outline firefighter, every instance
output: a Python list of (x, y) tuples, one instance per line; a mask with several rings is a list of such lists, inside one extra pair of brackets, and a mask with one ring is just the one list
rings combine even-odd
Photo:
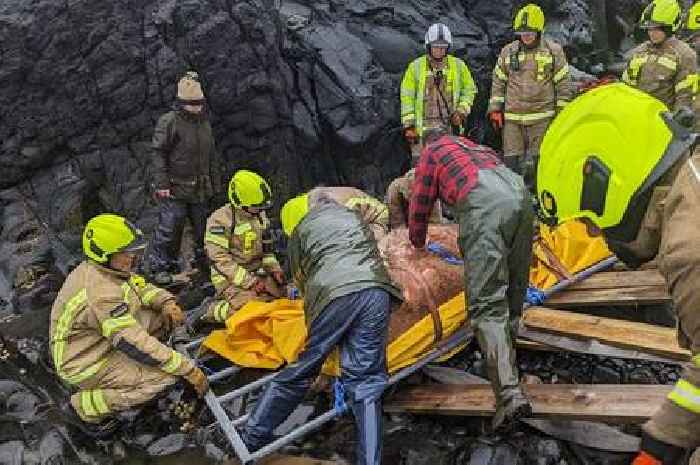
[(193, 232), (195, 262), (200, 269), (205, 267), (206, 261), (202, 246), (210, 200), (221, 187), (219, 163), (211, 127), (204, 105), (205, 99), (197, 73), (189, 71), (179, 82), (177, 88), (178, 109), (165, 114), (157, 121), (152, 142), (152, 168), (159, 210), (157, 227), (153, 236), (147, 263), (147, 274), (158, 284), (169, 284), (172, 280), (171, 274), (178, 271), (177, 258), (179, 254), (184, 224), (189, 219)]
[(672, 111), (677, 111), (682, 108), (691, 108), (694, 95), (694, 85), (697, 68), (696, 53), (685, 43), (673, 36), (682, 23), (681, 10), (676, 0), (654, 0), (644, 9), (640, 22), (640, 27), (647, 30), (649, 40), (632, 50), (630, 58), (622, 77), (623, 82), (645, 92), (661, 101)]
[[(460, 233), (460, 248), (465, 260), (464, 281), (468, 302), (467, 317), (485, 356), (489, 378), (497, 400), (497, 408), (492, 427), (494, 431), (509, 429), (518, 418), (530, 415), (531, 407), (520, 386), (515, 349), (515, 334), (526, 292), (532, 249), (534, 215), (530, 197), (521, 177), (502, 164), (493, 150), (476, 144), (466, 138), (437, 135), (423, 150), (416, 169), (415, 181), (409, 207), (409, 238), (415, 248), (424, 249), (429, 215), (434, 203), (439, 197), (458, 218)], [(430, 132), (426, 137), (430, 141), (433, 136)]]
[(310, 208), (313, 208), (317, 205), (323, 202), (332, 202), (358, 212), (364, 223), (368, 225), (374, 234), (375, 239), (379, 240), (388, 232), (389, 212), (385, 204), (359, 189), (351, 187), (339, 186), (334, 187), (317, 187), (308, 192), (308, 197)]
[[(686, 26), (687, 39), (689, 44), (696, 54), (696, 65), (697, 63), (698, 55), (700, 52), (700, 2), (695, 2), (688, 11)], [(693, 107), (695, 119), (695, 132), (700, 132), (700, 118), (698, 115), (700, 112), (700, 99), (697, 94), (700, 89), (700, 77), (697, 73), (694, 80), (693, 91), (694, 94)]]
[(555, 122), (549, 130), (540, 162), (538, 193), (544, 214), (559, 222), (582, 217), (600, 226), (609, 245), (629, 266), (634, 267), (655, 258), (670, 291), (678, 318), (678, 333), (680, 345), (691, 350), (692, 358), (681, 378), (661, 407), (644, 426), (640, 452), (633, 465), (658, 465), (675, 463), (687, 448), (700, 447), (700, 314), (697, 310), (700, 302), (696, 276), (700, 273), (700, 179), (700, 150), (689, 156), (696, 137), (671, 116), (663, 102), (621, 84), (612, 84), (595, 89), (576, 100)]
[(204, 321), (223, 323), (246, 303), (252, 300), (257, 300), (267, 302), (286, 295), (285, 283), (286, 279), (275, 254), (275, 249), (266, 212), (272, 205), (272, 192), (266, 180), (256, 173), (248, 170), (238, 170), (229, 181), (228, 192), (229, 203), (215, 211), (208, 219), (204, 245), (211, 267), (211, 279), (216, 291), (216, 298), (210, 302), (203, 304)]
[(179, 380), (184, 378), (202, 396), (207, 389), (207, 378), (191, 360), (160, 342), (170, 331), (183, 322), (184, 316), (173, 295), (145, 281), (143, 277), (132, 273), (145, 246), (141, 232), (123, 217), (111, 214), (101, 214), (91, 219), (85, 227), (83, 235), (83, 250), (87, 259), (68, 275), (52, 307), (50, 329), (50, 348), (55, 369), (61, 380), (76, 390), (70, 400), (71, 406), (82, 420), (99, 427), (110, 423), (106, 420), (115, 414), (147, 402)]
[(438, 23), (430, 26), (424, 38), (426, 54), (410, 63), (403, 77), (400, 90), (401, 108), (401, 120), (404, 130), (404, 136), (411, 146), (420, 145), (424, 129), (436, 127), (462, 134), (468, 116), (471, 110), (477, 91), (471, 72), (463, 60), (448, 54), (450, 48), (453, 44), (451, 32), (446, 25)]
[(573, 90), (570, 82), (568, 62), (560, 44), (543, 37), (545, 18), (540, 6), (529, 4), (519, 10), (515, 18), (513, 27), (518, 39), (502, 49), (493, 73), (491, 97), (489, 105), (489, 118), (495, 130), (502, 133), (504, 158), (508, 167), (525, 178), (526, 184), (533, 193), (541, 142), (548, 127), (554, 117), (571, 99)]
[[(411, 169), (403, 176), (396, 179), (389, 185), (386, 195), (389, 213), (389, 226), (391, 230), (407, 226), (408, 208), (415, 176), (415, 169)], [(430, 214), (429, 223), (443, 223), (441, 203), (436, 201)]]
[(401, 299), (401, 292), (392, 284), (370, 229), (356, 212), (334, 202), (320, 202), (312, 207), (309, 202), (309, 195), (304, 194), (288, 201), (281, 210), (282, 227), (289, 238), (288, 248), (291, 270), (294, 280), (304, 297), (304, 306), (308, 335), (307, 345), (297, 359), (273, 379), (252, 412), (243, 434), (244, 441), (250, 450), (257, 450), (271, 440), (274, 429), (284, 421), (304, 397), (328, 356), (337, 346), (340, 350), (341, 376), (355, 420), (358, 434), (357, 465), (379, 465), (381, 461), (382, 408), (381, 397), (387, 383), (386, 350), (390, 309), (392, 298)]

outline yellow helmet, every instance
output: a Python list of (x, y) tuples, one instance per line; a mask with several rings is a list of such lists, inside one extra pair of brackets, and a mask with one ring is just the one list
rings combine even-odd
[(618, 83), (599, 87), (580, 96), (568, 105), (551, 124), (543, 140), (537, 175), (537, 194), (544, 214), (557, 223), (580, 217), (586, 217), (605, 230), (607, 236), (627, 243), (635, 238), (655, 184), (690, 147), (694, 139), (680, 130), (676, 133), (671, 129), (676, 127), (663, 103), (645, 93), (623, 84)]
[(308, 194), (302, 194), (287, 201), (281, 210), (280, 216), (283, 230), (287, 236), (291, 236), (297, 226), (303, 219), (309, 211), (308, 200)]
[(228, 197), (232, 205), (237, 208), (250, 207), (265, 209), (270, 208), (272, 204), (272, 194), (271, 189), (266, 180), (256, 173), (248, 170), (239, 170), (234, 174), (229, 183), (228, 190)]
[(82, 238), (83, 251), (87, 257), (99, 263), (107, 263), (111, 255), (118, 252), (125, 252), (143, 250), (145, 246), (145, 241), (142, 232), (125, 218), (115, 214), (100, 214), (89, 220), (85, 227)]
[(691, 32), (695, 33), (700, 31), (700, 1), (694, 3), (691, 7), (688, 12), (688, 16), (686, 24), (686, 29)]
[(545, 17), (542, 9), (538, 5), (532, 4), (528, 4), (520, 9), (516, 15), (514, 20), (513, 27), (516, 32), (538, 32), (540, 33), (544, 31), (545, 21)]
[(681, 9), (676, 0), (653, 0), (643, 11), (640, 21), (640, 27), (646, 29), (658, 27), (665, 28), (670, 28), (671, 32), (677, 31), (681, 24), (682, 20)]

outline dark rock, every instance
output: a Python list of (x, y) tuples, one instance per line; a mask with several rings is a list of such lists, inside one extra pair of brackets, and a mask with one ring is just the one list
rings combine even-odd
[(595, 384), (619, 384), (622, 382), (622, 378), (620, 374), (617, 370), (604, 366), (600, 365), (595, 367), (593, 371), (592, 382)]
[(170, 455), (183, 450), (186, 444), (186, 436), (183, 434), (171, 434), (155, 441), (147, 447), (147, 452), (149, 456), (161, 456)]

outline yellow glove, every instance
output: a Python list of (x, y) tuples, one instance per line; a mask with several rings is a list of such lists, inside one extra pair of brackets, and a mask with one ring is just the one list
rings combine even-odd
[(187, 374), (182, 377), (194, 388), (197, 393), (199, 397), (203, 397), (209, 388), (208, 380), (206, 376), (201, 369), (195, 367)]
[(162, 310), (162, 313), (165, 318), (166, 322), (166, 326), (170, 332), (175, 328), (180, 326), (184, 323), (185, 319), (185, 315), (180, 307), (175, 300), (169, 300), (164, 303)]

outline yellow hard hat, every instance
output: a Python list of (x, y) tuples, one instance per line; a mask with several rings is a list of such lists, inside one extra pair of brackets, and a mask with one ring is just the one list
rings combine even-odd
[(691, 7), (688, 12), (688, 16), (686, 24), (686, 29), (692, 32), (696, 32), (700, 31), (700, 2), (695, 2)]
[(115, 214), (100, 214), (89, 220), (84, 229), (82, 240), (84, 254), (89, 258), (99, 263), (107, 263), (111, 255), (118, 252), (133, 252), (145, 249), (145, 241), (142, 232), (125, 218)]
[(513, 27), (516, 32), (538, 32), (540, 33), (544, 31), (545, 21), (545, 17), (542, 9), (538, 5), (532, 4), (528, 4), (520, 9), (516, 15), (514, 20)]
[(297, 226), (303, 219), (309, 211), (308, 200), (308, 194), (302, 194), (287, 201), (281, 210), (280, 216), (283, 230), (287, 236), (291, 236)]
[(537, 174), (537, 195), (544, 213), (556, 222), (564, 222), (577, 217), (586, 217), (605, 230), (608, 237), (628, 242), (635, 238), (655, 184), (688, 149), (694, 138), (674, 135), (666, 118), (670, 118), (667, 107), (658, 100), (641, 91), (620, 83), (602, 86), (585, 93), (570, 103), (551, 124), (543, 140)]
[(666, 28), (670, 28), (671, 32), (677, 31), (680, 26), (682, 21), (681, 13), (681, 8), (676, 0), (653, 0), (643, 11), (640, 21), (640, 27), (645, 29), (659, 27)]
[(237, 208), (250, 207), (265, 209), (270, 208), (272, 204), (272, 194), (271, 189), (266, 180), (256, 173), (248, 170), (239, 170), (234, 174), (229, 183), (228, 190), (228, 197), (232, 205)]

